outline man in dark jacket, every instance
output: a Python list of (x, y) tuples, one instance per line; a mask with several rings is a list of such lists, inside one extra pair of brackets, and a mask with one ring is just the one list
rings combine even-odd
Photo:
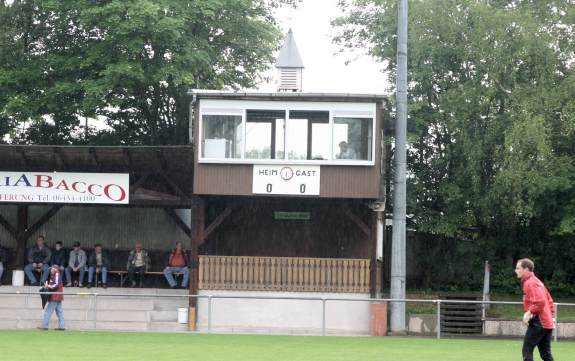
[(49, 271), (49, 264), (51, 257), (51, 252), (49, 248), (45, 244), (45, 240), (43, 236), (39, 236), (36, 241), (36, 245), (29, 249), (27, 256), (28, 264), (25, 266), (24, 271), (32, 285), (39, 285), (33, 272), (36, 271), (41, 272), (41, 278), (40, 282), (44, 283), (47, 280)]
[(110, 264), (110, 260), (107, 252), (103, 251), (101, 244), (97, 244), (94, 247), (94, 251), (90, 255), (88, 261), (88, 288), (92, 288), (92, 283), (94, 279), (94, 274), (101, 273), (102, 277), (102, 287), (105, 288), (107, 287), (107, 275), (109, 268)]
[(0, 286), (2, 283), (2, 278), (4, 270), (4, 265), (6, 264), (7, 260), (7, 255), (5, 250), (1, 245), (1, 241), (0, 243)]
[(63, 285), (62, 274), (56, 264), (50, 268), (50, 277), (49, 281), (46, 281), (43, 289), (49, 292), (56, 292), (60, 294), (51, 294), (45, 309), (42, 325), (39, 329), (47, 330), (49, 322), (53, 312), (56, 311), (58, 319), (58, 326), (57, 330), (65, 330), (64, 317), (62, 306), (62, 302), (64, 298), (63, 293)]
[(52, 251), (51, 259), (50, 262), (51, 266), (55, 266), (54, 265), (58, 266), (60, 271), (61, 275), (64, 275), (64, 271), (66, 263), (66, 251), (63, 247), (62, 242), (59, 241), (55, 243), (55, 247)]

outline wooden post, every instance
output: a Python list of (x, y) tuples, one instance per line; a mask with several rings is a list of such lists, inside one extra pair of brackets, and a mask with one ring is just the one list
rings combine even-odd
[(377, 293), (377, 231), (378, 213), (373, 211), (372, 211), (369, 217), (370, 219), (370, 234), (368, 235), (369, 239), (370, 249), (370, 294), (371, 298), (375, 298)]
[[(194, 197), (191, 215), (191, 230), (192, 234), (191, 241), (191, 264), (189, 290), (190, 295), (198, 295), (199, 275), (199, 256), (198, 252), (199, 246), (202, 242), (204, 237), (205, 219), (205, 204), (203, 199), (199, 197)], [(196, 320), (197, 298), (193, 298), (189, 297), (189, 331), (196, 331)]]
[(15, 256), (12, 262), (13, 269), (22, 270), (24, 269), (26, 249), (27, 245), (27, 241), (30, 236), (28, 232), (29, 208), (27, 205), (17, 205), (17, 222), (16, 235), (15, 237), (17, 242), (16, 247)]

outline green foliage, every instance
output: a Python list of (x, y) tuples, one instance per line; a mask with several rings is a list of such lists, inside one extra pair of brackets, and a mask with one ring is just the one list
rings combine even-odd
[[(201, 87), (213, 89), (251, 87), (259, 80), (259, 75), (272, 61), (272, 53), (279, 44), (280, 34), (272, 15), (274, 6), (295, 1), (233, 0), (103, 0), (97, 1), (19, 0), (8, 6), (4, 0), (0, 5), (0, 135), (10, 134), (12, 141), (57, 144), (91, 141), (100, 144), (170, 144), (186, 142), (189, 107), (188, 89)], [(105, 119), (110, 129), (102, 132), (83, 128), (86, 117)], [(26, 129), (17, 135), (15, 129)], [(92, 137), (85, 137), (82, 130)]]
[[(413, 0), (409, 2), (408, 74), (409, 82), (409, 164), (411, 176), (408, 180), (408, 213), (413, 213), (413, 227), (421, 232), (475, 242), (471, 252), (459, 252), (501, 263), (505, 269), (513, 268), (513, 260), (521, 256), (534, 257), (549, 268), (540, 268), (551, 279), (561, 272), (563, 285), (573, 284), (574, 265), (556, 261), (564, 258), (565, 243), (572, 243), (575, 236), (575, 89), (574, 59), (575, 55), (575, 5), (572, 1), (440, 0)], [(334, 22), (339, 31), (336, 41), (344, 48), (366, 47), (394, 76), (396, 57), (396, 36), (397, 0), (357, 0), (343, 2), (346, 14)], [(457, 247), (468, 247), (468, 242), (460, 242)]]

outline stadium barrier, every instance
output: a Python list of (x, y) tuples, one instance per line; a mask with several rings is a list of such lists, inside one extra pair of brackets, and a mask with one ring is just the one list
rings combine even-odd
[[(326, 306), (327, 302), (361, 302), (376, 303), (380, 302), (393, 303), (411, 303), (432, 304), (436, 305), (436, 317), (437, 323), (436, 338), (440, 340), (442, 336), (441, 329), (441, 303), (458, 304), (491, 305), (522, 305), (522, 302), (514, 301), (496, 301), (462, 300), (420, 299), (365, 298), (315, 297), (268, 296), (243, 295), (190, 295), (168, 294), (149, 294), (109, 293), (87, 292), (68, 293), (64, 292), (48, 292), (44, 294), (62, 294), (68, 297), (72, 296), (83, 297), (93, 297), (92, 307), (93, 315), (94, 329), (96, 329), (97, 315), (97, 303), (99, 298), (115, 297), (136, 298), (172, 298), (207, 299), (208, 308), (207, 333), (212, 333), (212, 302), (216, 299), (243, 299), (266, 300), (293, 300), (314, 301), (321, 302), (322, 307), (321, 328), (321, 335), (326, 336)], [(556, 326), (559, 322), (559, 313), (560, 307), (575, 307), (575, 303), (566, 303), (554, 302)], [(27, 296), (30, 295), (40, 295), (40, 292), (12, 291), (14, 292), (0, 292), (0, 301), (2, 296), (15, 295)], [(553, 340), (558, 343), (558, 327), (555, 326)]]

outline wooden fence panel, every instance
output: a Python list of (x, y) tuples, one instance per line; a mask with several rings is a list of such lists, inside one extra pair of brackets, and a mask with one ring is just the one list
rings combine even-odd
[(243, 290), (264, 291), (335, 292), (362, 293), (369, 292), (369, 270), (370, 260), (366, 259), (303, 258), (299, 257), (270, 257), (200, 256), (199, 281), (199, 289)]

